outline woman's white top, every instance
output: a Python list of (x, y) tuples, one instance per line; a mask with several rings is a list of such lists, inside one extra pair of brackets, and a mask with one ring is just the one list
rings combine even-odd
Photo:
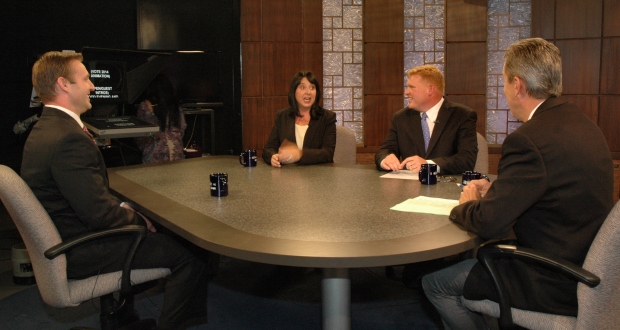
[(295, 136), (297, 145), (300, 150), (304, 149), (303, 148), (303, 144), (305, 135), (308, 128), (308, 125), (301, 125), (295, 124)]

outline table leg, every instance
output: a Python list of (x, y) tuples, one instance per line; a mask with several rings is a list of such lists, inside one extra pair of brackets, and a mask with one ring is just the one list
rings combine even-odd
[(323, 270), (322, 291), (322, 330), (331, 330), (335, 329), (342, 330), (348, 330), (351, 326), (351, 302), (349, 269), (333, 268), (327, 268)]

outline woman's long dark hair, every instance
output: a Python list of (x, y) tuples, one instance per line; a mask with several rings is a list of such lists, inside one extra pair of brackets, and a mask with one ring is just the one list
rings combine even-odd
[[(180, 121), (179, 104), (172, 84), (168, 77), (162, 74), (158, 74), (151, 82), (145, 90), (145, 99), (150, 101), (153, 107), (153, 111), (159, 122), (160, 131), (164, 132), (167, 128), (176, 127), (180, 128)], [(168, 127), (165, 126), (168, 121)]]
[(302, 79), (305, 78), (313, 85), (315, 86), (316, 92), (316, 97), (314, 102), (311, 108), (311, 116), (317, 115), (321, 115), (323, 111), (319, 104), (322, 94), (320, 85), (317, 79), (314, 74), (310, 71), (300, 71), (294, 75), (290, 87), (288, 95), (288, 101), (291, 109), (292, 109), (295, 116), (301, 117), (297, 101), (295, 95), (297, 87), (300, 85)]

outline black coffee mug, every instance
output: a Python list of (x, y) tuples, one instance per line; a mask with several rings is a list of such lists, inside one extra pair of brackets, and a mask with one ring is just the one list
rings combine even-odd
[(478, 180), (483, 178), (490, 182), (490, 181), (489, 177), (478, 172), (474, 171), (464, 171), (462, 175), (462, 186), (466, 186), (468, 184), (473, 180)]
[(437, 183), (437, 165), (435, 164), (422, 164), (419, 173), (419, 180), (421, 184), (429, 185), (433, 185)]
[(241, 164), (246, 167), (253, 167), (257, 165), (257, 155), (256, 150), (246, 150), (240, 154), (239, 159), (240, 164)]
[(211, 196), (218, 197), (228, 196), (228, 175), (225, 173), (210, 173), (210, 186)]

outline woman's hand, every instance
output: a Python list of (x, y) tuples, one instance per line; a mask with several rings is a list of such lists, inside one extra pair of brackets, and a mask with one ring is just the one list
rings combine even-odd
[(281, 167), (281, 164), (279, 160), (279, 154), (273, 154), (271, 158), (271, 166), (276, 167)]
[[(285, 139), (279, 149), (278, 156), (278, 160), (280, 164), (287, 164), (294, 163), (299, 161), (302, 155), (302, 151), (298, 148), (296, 144)], [(273, 163), (273, 156), (272, 158), (272, 165)]]

